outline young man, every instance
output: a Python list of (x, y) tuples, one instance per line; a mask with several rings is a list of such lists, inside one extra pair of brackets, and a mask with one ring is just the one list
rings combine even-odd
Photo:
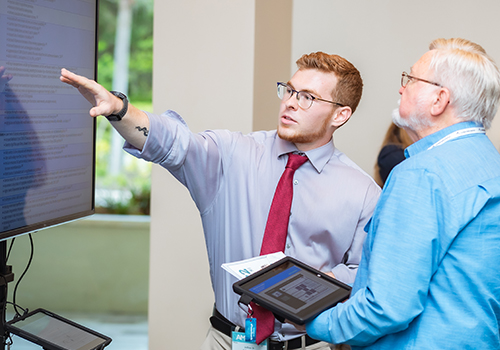
[[(133, 155), (159, 164), (168, 170), (187, 187), (200, 212), (204, 229), (216, 306), (211, 328), (202, 348), (207, 349), (231, 348), (230, 331), (237, 326), (244, 327), (246, 314), (237, 306), (238, 297), (232, 290), (232, 284), (237, 280), (221, 268), (221, 264), (259, 256), (271, 204), (277, 184), (284, 170), (290, 153), (302, 153), (309, 159), (294, 173), (293, 200), (289, 221), (284, 253), (331, 274), (343, 282), (353, 283), (365, 236), (364, 227), (371, 216), (381, 190), (374, 181), (334, 146), (332, 138), (333, 132), (347, 121), (358, 105), (362, 91), (362, 80), (356, 68), (342, 57), (318, 52), (303, 56), (297, 62), (299, 69), (287, 83), (278, 83), (278, 95), (282, 98), (277, 130), (255, 132), (247, 135), (223, 130), (211, 130), (196, 134), (191, 132), (181, 117), (171, 110), (160, 116), (140, 111), (130, 105), (121, 120), (110, 122), (126, 140), (125, 149)], [(124, 103), (95, 82), (62, 69), (61, 80), (74, 86), (95, 106), (90, 111), (90, 116), (121, 114)], [(293, 326), (276, 321), (270, 344), (271, 349), (287, 347), (291, 349), (302, 347), (302, 340), (307, 345), (317, 342), (294, 330)], [(313, 344), (315, 349), (329, 348), (328, 344)]]
[(345, 303), (324, 312), (305, 327), (313, 338), (335, 343), (346, 343), (358, 349), (500, 349), (500, 280), (497, 267), (500, 260), (500, 156), (484, 132), (496, 114), (500, 92), (500, 71), (481, 46), (462, 39), (439, 39), (431, 42), (430, 49), (411, 69), (410, 74), (403, 73), (399, 114), (395, 113), (394, 123), (405, 129), (415, 142), (406, 149), (406, 160), (396, 166), (387, 181), (370, 224), (362, 259), (350, 299)]

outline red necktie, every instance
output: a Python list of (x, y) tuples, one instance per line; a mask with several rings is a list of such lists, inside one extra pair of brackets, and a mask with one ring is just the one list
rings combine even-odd
[[(272, 203), (268, 218), (262, 243), (260, 255), (270, 254), (280, 251), (284, 251), (285, 247), (293, 193), (293, 177), (296, 170), (309, 159), (307, 157), (296, 154), (290, 153), (286, 167), (278, 183)], [(257, 326), (256, 343), (259, 344), (273, 333), (274, 329), (274, 316), (272, 312), (251, 302), (251, 306), (254, 312), (254, 316), (257, 320)]]

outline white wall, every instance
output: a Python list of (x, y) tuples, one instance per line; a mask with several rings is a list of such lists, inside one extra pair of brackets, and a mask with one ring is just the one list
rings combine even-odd
[[(155, 4), (153, 101), (155, 112), (159, 113), (172, 108), (181, 114), (193, 131), (201, 131), (208, 128), (222, 128), (250, 132), (252, 125), (253, 77), (254, 2), (245, 0), (191, 0), (187, 1), (157, 0)], [(149, 315), (149, 349), (197, 349), (205, 337), (214, 300), (209, 278), (207, 257), (199, 215), (187, 191), (165, 170), (155, 165), (152, 172), (152, 193)]]
[[(496, 0), (463, 1), (441, 0), (404, 1), (400, 0), (356, 1), (316, 0), (287, 0), (280, 2), (285, 12), (293, 4), (289, 63), (284, 65), (294, 71), (296, 59), (305, 53), (319, 50), (339, 54), (350, 60), (361, 71), (365, 84), (364, 96), (358, 110), (350, 121), (335, 134), (336, 145), (370, 174), (382, 139), (390, 121), (390, 113), (397, 103), (401, 72), (410, 68), (426, 50), (430, 41), (438, 37), (463, 37), (480, 43), (496, 61), (500, 63), (500, 46), (498, 42), (500, 3)], [(194, 132), (209, 128), (222, 128), (250, 132), (253, 124), (253, 92), (264, 79), (253, 80), (255, 67), (254, 54), (256, 47), (254, 32), (259, 17), (255, 15), (255, 3), (263, 0), (156, 0), (155, 4), (154, 85), (154, 110), (159, 113), (169, 108), (180, 111)], [(163, 169), (153, 167), (149, 317), (150, 333), (150, 349), (198, 348), (204, 338), (213, 301), (208, 274), (207, 258), (198, 214), (187, 192)], [(500, 144), (499, 121), (496, 121), (489, 134), (496, 144)], [(276, 23), (281, 24), (280, 13), (276, 13)], [(273, 85), (276, 80), (274, 76), (269, 78)]]
[[(425, 0), (413, 1), (391, 0), (364, 1), (314, 0), (295, 0), (293, 14), (292, 60), (304, 53), (321, 50), (330, 53), (336, 53), (350, 60), (360, 71), (364, 80), (364, 93), (359, 107), (349, 122), (335, 134), (336, 146), (348, 155), (366, 171), (372, 173), (375, 160), (385, 132), (391, 121), (391, 112), (397, 105), (402, 70), (409, 72), (410, 67), (427, 51), (429, 43), (436, 38), (462, 37), (477, 42), (500, 64), (500, 23), (498, 19), (500, 12), (500, 2), (496, 0), (462, 1), (444, 0)], [(500, 121), (496, 120), (488, 134), (498, 147), (500, 143)]]

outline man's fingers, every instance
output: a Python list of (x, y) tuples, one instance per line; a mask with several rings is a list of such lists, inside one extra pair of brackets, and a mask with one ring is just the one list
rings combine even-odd
[(60, 78), (61, 83), (62, 82), (68, 84), (76, 88), (80, 87), (79, 86), (79, 85), (74, 82), (73, 81), (66, 78), (62, 76)]
[(96, 82), (85, 77), (76, 74), (62, 67), (60, 78), (61, 82), (68, 84), (78, 89), (82, 96), (86, 98), (93, 106), (89, 112), (90, 116), (95, 117), (102, 115), (110, 115), (114, 110), (117, 98), (111, 94), (103, 87)]
[(61, 72), (60, 80), (63, 82), (73, 86), (77, 88), (81, 86), (90, 89), (91, 85), (92, 85), (90, 80), (85, 77), (81, 76), (78, 75), (62, 67)]
[(101, 112), (100, 114), (100, 109), (98, 107), (94, 107), (90, 109), (89, 113), (91, 117), (96, 117), (102, 114)]

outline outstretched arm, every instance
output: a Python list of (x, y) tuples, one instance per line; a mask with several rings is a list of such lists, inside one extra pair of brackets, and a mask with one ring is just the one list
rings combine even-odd
[[(121, 99), (113, 95), (102, 86), (96, 82), (85, 77), (73, 73), (63, 68), (61, 72), (60, 80), (64, 83), (71, 85), (77, 89), (93, 106), (89, 112), (90, 116), (95, 117), (101, 115), (105, 116), (118, 113), (123, 107), (123, 103)], [(119, 132), (122, 137), (135, 147), (141, 151), (146, 141), (149, 128), (149, 120), (146, 114), (140, 110), (129, 104), (127, 113), (121, 121), (110, 121), (111, 125)]]

